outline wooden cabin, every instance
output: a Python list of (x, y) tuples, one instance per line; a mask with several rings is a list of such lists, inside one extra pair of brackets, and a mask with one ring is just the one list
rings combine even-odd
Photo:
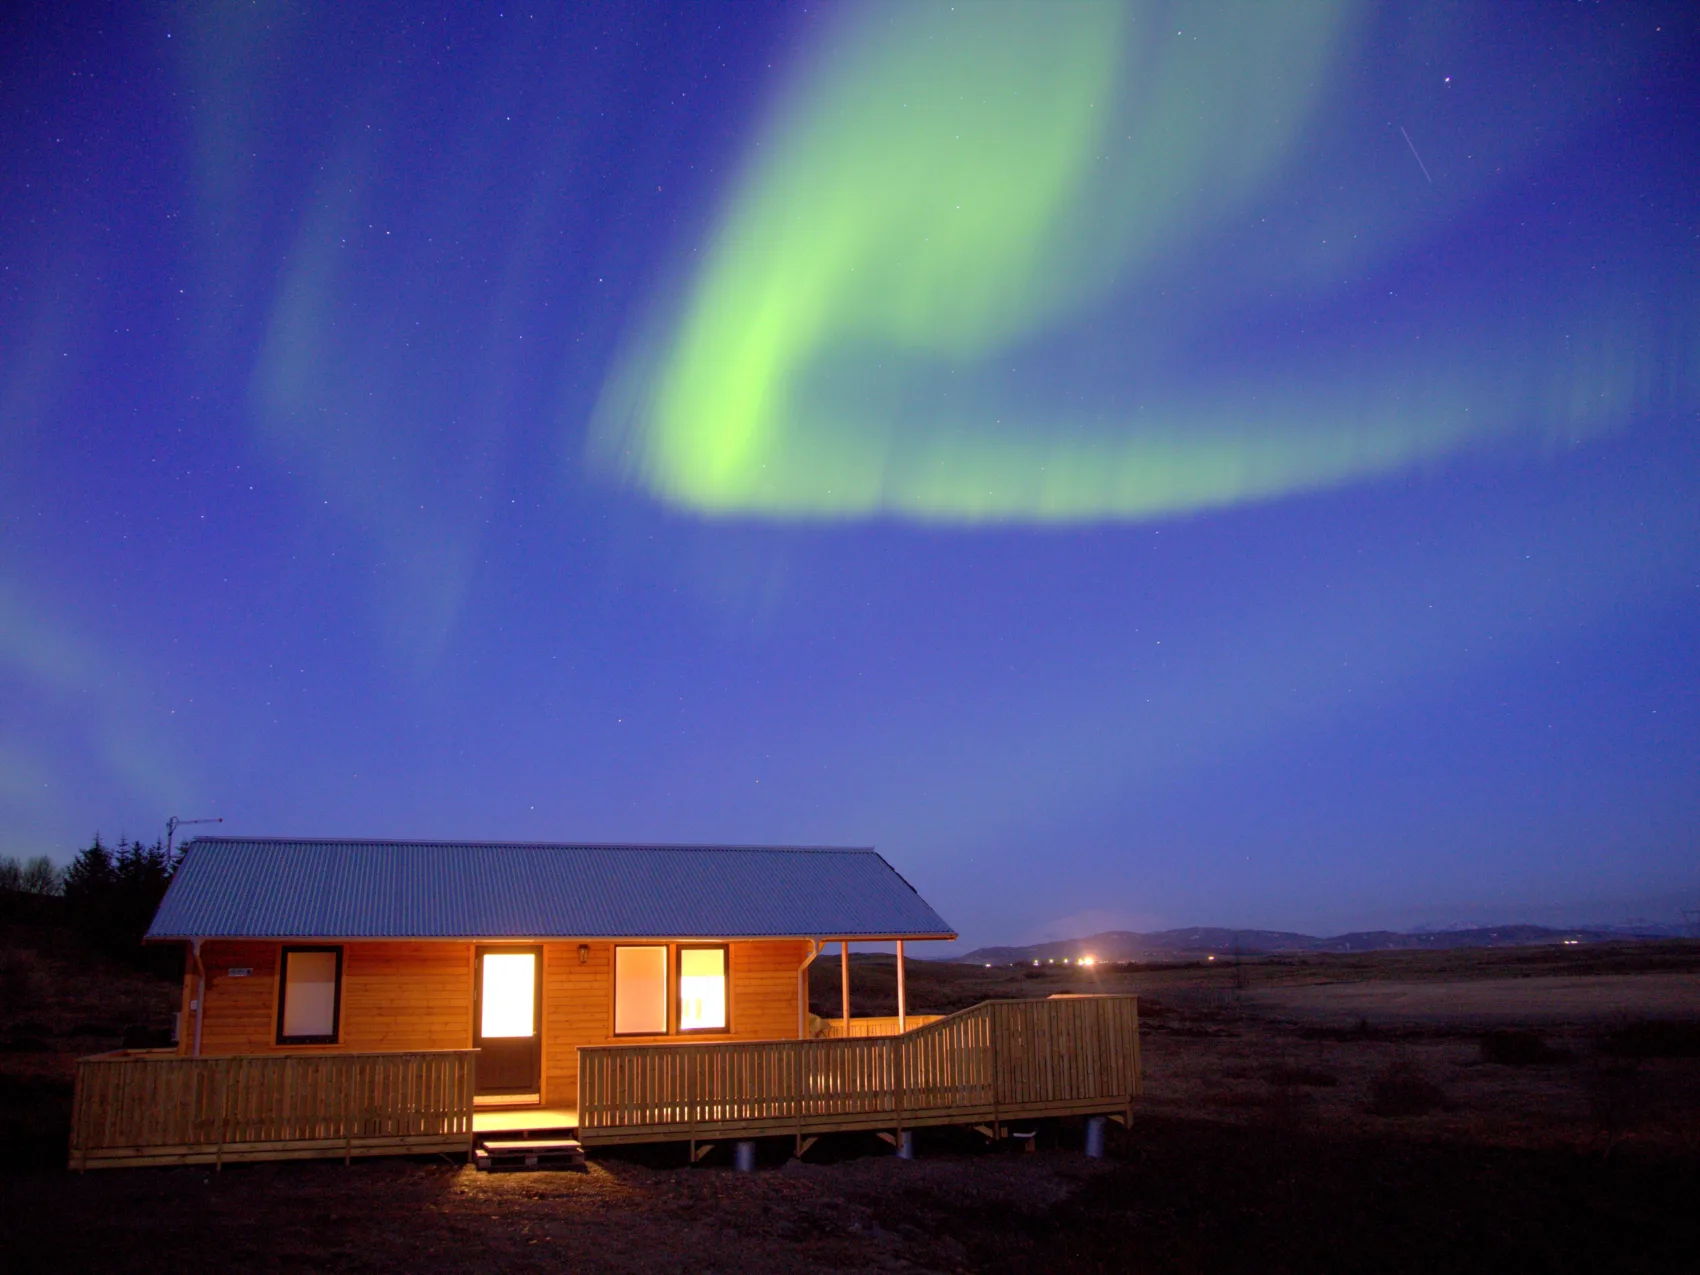
[[(122, 1051), (79, 1061), (72, 1119), (71, 1164), (82, 1167), (474, 1150), (481, 1135), (509, 1129), (570, 1132), (585, 1145), (675, 1140), (698, 1144), (721, 1138), (794, 1137), (798, 1155), (821, 1133), (863, 1128), (894, 1138), (921, 1124), (975, 1124), (996, 1136), (1009, 1118), (1102, 1113), (1127, 1121), (1140, 1080), (1136, 1004), (1132, 997), (1073, 997), (1035, 1002), (988, 1002), (948, 1017), (908, 1015), (904, 984), (905, 943), (956, 938), (949, 926), (873, 849), (281, 840), (202, 837), (190, 843), (146, 937), (188, 948), (177, 1046), (169, 1051)], [(852, 1020), (848, 992), (849, 943), (896, 944), (897, 1018)], [(842, 1016), (822, 1023), (808, 1014), (808, 966), (836, 942)]]
[(178, 1048), (186, 1056), (477, 1049), (478, 1104), (576, 1109), (581, 1046), (712, 1040), (773, 1040), (807, 1035), (807, 968), (826, 940), (901, 942), (955, 938), (949, 926), (878, 853), (867, 849), (534, 844), (411, 843), (200, 838), (189, 845), (147, 937), (189, 945)]

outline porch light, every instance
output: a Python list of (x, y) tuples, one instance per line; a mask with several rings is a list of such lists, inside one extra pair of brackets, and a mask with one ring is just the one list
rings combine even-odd
[(579, 963), (582, 965), (588, 964), (590, 952), (590, 948), (588, 944), (580, 943), (577, 950)]

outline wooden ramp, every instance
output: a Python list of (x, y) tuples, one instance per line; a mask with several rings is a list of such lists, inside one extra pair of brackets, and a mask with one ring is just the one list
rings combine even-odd
[(792, 1135), (801, 1149), (807, 1139), (828, 1132), (867, 1130), (896, 1132), (921, 1126), (987, 1124), (996, 1135), (1006, 1121), (1056, 1115), (1109, 1114), (1128, 1119), (1141, 1083), (1136, 997), (1082, 996), (1046, 1000), (986, 1002), (899, 1035), (835, 1039), (584, 1047), (579, 1050), (579, 1139), (585, 1146), (664, 1141), (700, 1141)]

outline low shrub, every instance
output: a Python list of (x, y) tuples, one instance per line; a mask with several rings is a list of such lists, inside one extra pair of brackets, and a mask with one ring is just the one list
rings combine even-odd
[(1367, 1017), (1361, 1017), (1353, 1027), (1327, 1026), (1302, 1028), (1299, 1034), (1302, 1039), (1341, 1042), (1355, 1042), (1382, 1039), (1386, 1034), (1382, 1029), (1369, 1021)]
[(1400, 1058), (1392, 1061), (1373, 1078), (1370, 1085), (1367, 1109), (1372, 1114), (1385, 1117), (1407, 1117), (1427, 1114), (1445, 1105), (1445, 1094), (1438, 1086), (1428, 1079), (1410, 1059)]
[(159, 1028), (136, 1024), (132, 1024), (124, 1029), (122, 1039), (123, 1049), (153, 1049), (169, 1047), (174, 1043), (170, 1027)]
[(1509, 1066), (1545, 1065), (1569, 1061), (1574, 1057), (1567, 1051), (1555, 1048), (1532, 1030), (1492, 1030), (1480, 1038), (1481, 1058), (1486, 1063)]
[[(5, 1172), (64, 1169), (73, 1091), (69, 1081), (22, 1077), (0, 1073), (0, 1145), (6, 1152)], [(40, 1264), (25, 1261), (21, 1265), (15, 1261), (7, 1264), (6, 1269), (41, 1269)], [(17, 1227), (16, 1218), (8, 1218), (9, 1232)], [(8, 1233), (8, 1246), (13, 1237)]]
[(1265, 1069), (1264, 1076), (1269, 1083), (1280, 1086), (1321, 1087), (1336, 1087), (1340, 1081), (1336, 1074), (1322, 1069), (1289, 1063)]
[(1607, 1140), (1608, 1146), (1624, 1133), (1638, 1125), (1646, 1118), (1650, 1095), (1647, 1078), (1638, 1062), (1631, 1059), (1594, 1059), (1583, 1075), (1583, 1087), (1596, 1128)]
[(1700, 1057), (1700, 1021), (1658, 1020), (1643, 1020), (1626, 1023), (1607, 1033), (1601, 1044), (1602, 1051), (1615, 1057), (1643, 1059)]
[(44, 995), (44, 983), (32, 954), (17, 950), (10, 951), (0, 950), (0, 1017), (12, 1017), (37, 1004)]
[(1227, 1109), (1261, 1109), (1267, 1107), (1271, 1100), (1271, 1095), (1268, 1091), (1252, 1088), (1235, 1088), (1217, 1092), (1210, 1095), (1207, 1100), (1214, 1106)]

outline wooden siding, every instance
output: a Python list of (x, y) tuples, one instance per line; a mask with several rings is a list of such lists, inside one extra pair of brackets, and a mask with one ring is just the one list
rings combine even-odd
[(591, 942), (587, 964), (579, 964), (578, 944), (552, 943), (544, 945), (544, 1063), (543, 1104), (572, 1108), (577, 1086), (577, 1042), (610, 1040), (612, 1031), (612, 943)]
[(1110, 1113), (1128, 1116), (1141, 1082), (1136, 997), (1093, 996), (1046, 1000), (987, 1002), (898, 1036), (655, 1046), (622, 1045), (582, 1049), (578, 1136), (585, 1145), (783, 1135), (807, 1136), (851, 1129), (899, 1130), (922, 1125), (991, 1123), (1044, 1115)]
[[(280, 945), (269, 942), (242, 943), (208, 942), (203, 944), (201, 959), (208, 982), (201, 995), (200, 1016), (201, 1053), (208, 1056), (268, 1052), (275, 1048), (276, 1026), (276, 982)], [(178, 1042), (182, 1053), (192, 1053), (196, 1028), (192, 1020)], [(251, 970), (247, 977), (230, 977), (232, 967)], [(192, 982), (196, 973), (193, 960), (187, 962), (187, 979)]]
[[(203, 944), (202, 959), (208, 978), (202, 1038), (203, 1056), (438, 1050), (471, 1048), (475, 943), (454, 941), (345, 942), (339, 1043), (332, 1045), (280, 1046), (275, 1043), (280, 942), (208, 941)], [(613, 942), (587, 941), (588, 960), (580, 964), (578, 940), (543, 943), (542, 1103), (571, 1108), (577, 1101), (578, 1047), (613, 1043)], [(809, 952), (806, 940), (766, 940), (729, 943), (728, 1033), (641, 1038), (653, 1043), (796, 1038), (798, 1018), (798, 969)], [(193, 1050), (194, 1014), (184, 1017), (178, 1052), (186, 1056)], [(194, 969), (190, 961), (184, 1003), (193, 995)], [(231, 968), (251, 970), (246, 977), (230, 977)]]
[[(577, 941), (545, 944), (544, 973), (544, 1105), (573, 1108), (578, 1102), (579, 1047), (632, 1042), (632, 1038), (613, 1036), (613, 942), (598, 941), (585, 943), (589, 950), (587, 963), (579, 963)], [(738, 941), (729, 944), (728, 1033), (692, 1034), (640, 1038), (646, 1043), (670, 1046), (704, 1041), (794, 1039), (798, 1032), (798, 970), (808, 955), (808, 943), (801, 940)], [(670, 968), (676, 982), (676, 955)]]
[[(276, 1045), (278, 964), (281, 945), (277, 943), (208, 941), (201, 954), (208, 981), (202, 1037), (202, 1055), (367, 1051), (411, 1051), (471, 1048), (473, 944), (457, 942), (353, 942), (344, 944), (340, 1041), (336, 1045), (282, 1046)], [(193, 1051), (193, 1016), (180, 1034), (180, 1052)], [(232, 967), (252, 970), (247, 977), (230, 977)]]
[(437, 942), (402, 942), (346, 944), (344, 967), (342, 1048), (362, 1051), (463, 1049), (472, 1047), (474, 975), (473, 944)]

